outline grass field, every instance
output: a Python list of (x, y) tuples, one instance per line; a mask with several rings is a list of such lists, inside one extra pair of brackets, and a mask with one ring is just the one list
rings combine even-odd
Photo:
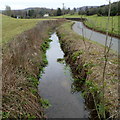
[[(0, 40), (0, 45), (2, 41), (2, 43), (5, 43), (10, 40), (15, 36), (35, 26), (39, 21), (44, 20), (49, 20), (47, 19), (17, 19), (13, 18), (3, 15), (0, 14), (0, 19), (2, 16), (2, 40), (1, 42)], [(104, 31), (105, 33), (106, 29), (106, 26), (108, 22), (107, 21), (107, 17), (99, 17), (95, 15), (93, 16), (83, 16), (79, 15), (75, 14), (77, 15), (69, 15), (59, 16), (51, 17), (48, 19), (55, 18), (78, 18), (83, 17), (88, 19), (88, 21), (84, 23), (88, 26), (92, 28), (94, 28), (98, 30)], [(120, 27), (118, 23), (118, 16), (114, 16), (116, 17), (110, 17), (109, 33), (115, 34), (116, 35), (120, 35), (119, 31)], [(113, 21), (113, 26), (112, 23), (112, 19)], [(112, 29), (112, 25), (113, 27), (113, 32)]]
[(112, 34), (119, 35), (120, 35), (119, 31), (120, 33), (119, 29), (120, 31), (120, 26), (118, 22), (119, 22), (118, 19), (120, 19), (120, 16), (118, 16), (110, 17), (110, 19), (109, 24), (108, 24), (108, 17), (103, 17), (102, 15), (102, 17), (94, 15), (95, 16), (84, 16), (89, 20), (84, 23), (91, 28), (94, 28), (101, 31), (106, 32), (107, 25), (108, 25), (110, 25), (108, 27), (108, 32)]
[(38, 22), (44, 20), (48, 20), (46, 19), (17, 19), (13, 18), (3, 15), (0, 14), (0, 18), (2, 15), (2, 43), (5, 43), (12, 39), (13, 37), (29, 29), (30, 29), (35, 26)]
[(50, 17), (51, 18), (80, 18), (81, 16), (82, 15), (75, 14), (73, 15), (67, 14), (62, 16), (58, 16)]
[[(107, 17), (103, 16), (102, 17), (95, 15), (91, 16), (79, 15), (75, 14), (77, 15), (71, 15), (67, 14), (69, 15), (59, 16), (53, 17), (56, 18), (82, 18), (80, 17), (86, 18), (89, 20), (85, 22), (86, 25), (91, 28), (96, 28), (94, 29), (99, 30), (105, 32), (106, 32), (106, 28), (108, 24), (108, 17), (106, 16)], [(109, 29), (108, 32), (113, 34), (116, 35), (120, 35), (120, 26), (119, 22), (120, 16), (113, 16), (115, 17), (110, 17)]]

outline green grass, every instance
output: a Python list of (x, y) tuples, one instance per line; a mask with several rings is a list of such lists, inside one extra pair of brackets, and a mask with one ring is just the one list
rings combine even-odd
[(72, 60), (75, 62), (78, 56), (81, 56), (79, 55), (83, 54), (84, 51), (82, 50), (78, 51), (77, 51), (72, 54)]
[(67, 14), (62, 16), (58, 16), (48, 17), (51, 18), (80, 18), (81, 16), (82, 15), (75, 14), (73, 15)]
[(47, 109), (47, 108), (51, 107), (51, 105), (47, 99), (42, 99), (41, 97), (40, 102), (42, 105), (42, 107)]
[[(91, 16), (79, 15), (78, 14), (72, 15), (67, 14), (67, 15), (62, 16), (50, 17), (53, 18), (82, 18), (80, 17), (86, 18), (89, 20), (85, 22), (86, 25), (91, 28), (95, 28), (97, 30), (101, 31), (106, 32), (106, 27), (108, 26), (106, 26), (108, 23), (108, 17), (106, 16), (102, 16), (102, 17), (95, 15)], [(110, 17), (109, 29), (108, 32), (115, 35), (120, 35), (120, 24), (118, 24), (118, 19), (120, 19), (120, 16), (113, 16), (115, 17)], [(113, 32), (112, 30), (113, 27)], [(113, 20), (113, 24), (112, 22)]]
[[(91, 28), (94, 28), (101, 31), (106, 32), (106, 30), (108, 23), (108, 17), (103, 16), (105, 17), (101, 16), (103, 17), (95, 15), (93, 16), (86, 16), (84, 17), (88, 19), (89, 20), (84, 23)], [(108, 32), (112, 34), (119, 35), (120, 35), (119, 30), (120, 27), (118, 23), (118, 18), (119, 20), (120, 16), (113, 16), (115, 17), (110, 17), (109, 27)]]
[[(20, 34), (21, 33), (30, 29), (34, 27), (39, 21), (47, 20), (49, 19), (17, 19), (13, 18), (3, 15), (0, 14), (0, 18), (2, 15), (2, 43), (7, 43), (8, 41), (13, 39), (14, 36), (15, 38), (15, 36)], [(1, 45), (1, 41), (0, 43)]]

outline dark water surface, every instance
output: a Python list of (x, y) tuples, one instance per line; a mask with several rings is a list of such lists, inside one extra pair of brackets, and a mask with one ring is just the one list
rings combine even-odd
[(59, 41), (57, 36), (56, 33), (52, 34), (50, 39), (54, 40), (50, 43), (50, 47), (47, 51), (46, 56), (47, 54), (48, 66), (46, 67), (41, 79), (40, 78), (40, 83), (38, 87), (39, 91), (39, 95), (40, 94), (42, 98), (48, 99), (50, 103), (52, 106), (46, 110), (46, 114), (48, 118), (88, 118), (89, 114), (89, 112), (86, 108), (84, 101), (85, 103), (85, 101), (81, 95), (80, 91), (79, 93), (72, 94), (74, 93), (70, 92), (72, 91), (71, 87), (73, 80), (70, 69), (65, 63), (61, 63), (57, 62), (58, 57), (59, 58), (63, 58), (64, 56), (64, 54), (60, 47)]
[[(87, 26), (86, 28), (82, 22), (75, 22), (75, 23), (72, 28), (73, 28), (74, 31), (79, 34), (82, 35), (84, 34), (84, 38), (85, 37), (91, 40), (99, 43), (103, 45), (105, 45), (106, 37), (106, 35), (98, 32), (93, 31), (90, 29), (87, 28)], [(111, 49), (117, 52), (118, 52), (118, 46), (119, 48), (118, 44), (119, 38), (113, 37), (112, 38), (112, 44)], [(108, 42), (107, 46), (109, 46), (111, 39), (110, 35), (108, 38)], [(83, 32), (82, 30), (83, 28)]]

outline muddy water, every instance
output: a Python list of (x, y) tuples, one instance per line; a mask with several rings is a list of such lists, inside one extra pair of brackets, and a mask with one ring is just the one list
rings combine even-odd
[[(93, 31), (90, 29), (86, 28), (82, 22), (75, 22), (75, 24), (73, 26), (73, 30), (77, 33), (81, 35), (85, 35), (83, 36), (91, 40), (99, 43), (103, 45), (105, 45), (106, 35), (98, 32)], [(112, 37), (112, 44), (111, 49), (117, 52), (118, 52), (118, 43), (119, 39), (114, 37)], [(107, 46), (109, 46), (111, 39), (110, 35), (108, 38), (108, 42)], [(83, 28), (83, 32), (82, 30)]]
[(61, 63), (57, 62), (58, 57), (59, 58), (63, 58), (64, 56), (64, 54), (60, 47), (59, 41), (57, 36), (55, 32), (54, 34), (52, 34), (50, 39), (54, 40), (50, 43), (50, 48), (48, 49), (46, 54), (47, 56), (48, 63), (49, 63), (47, 67), (46, 67), (41, 79), (40, 78), (40, 83), (38, 87), (39, 88), (39, 92), (42, 97), (49, 100), (49, 101), (52, 106), (46, 110), (46, 114), (48, 118), (88, 118), (89, 114), (89, 112), (86, 108), (84, 101), (85, 103), (85, 101), (81, 95), (81, 92), (73, 94), (72, 91), (71, 87), (73, 80), (70, 69), (65, 63)]

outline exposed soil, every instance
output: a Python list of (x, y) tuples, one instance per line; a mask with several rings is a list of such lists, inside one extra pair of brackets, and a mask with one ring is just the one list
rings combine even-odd
[[(77, 80), (78, 86), (81, 86), (78, 84), (84, 81), (85, 81), (84, 91), (87, 93), (91, 93), (91, 94), (96, 102), (97, 103), (97, 111), (98, 111), (100, 116), (102, 117), (102, 112), (101, 114), (100, 105), (98, 108), (99, 103), (103, 103), (102, 100), (103, 97), (100, 97), (100, 93), (102, 92), (103, 84), (102, 79), (103, 81), (103, 70), (105, 62), (104, 53), (104, 47), (87, 40), (83, 40), (83, 38), (71, 30), (71, 25), (74, 23), (69, 22), (65, 24), (64, 24), (57, 30), (61, 45), (65, 54), (66, 61), (70, 64), (74, 74)], [(105, 109), (110, 113), (109, 117), (116, 118), (118, 114), (118, 110), (119, 106), (118, 105), (118, 72), (118, 56), (111, 51), (110, 51), (108, 55), (108, 60), (106, 70), (105, 72), (104, 89)]]
[(2, 102), (2, 106), (3, 118), (44, 118), (45, 116), (42, 109), (40, 101), (40, 97), (37, 92), (38, 78), (39, 73), (40, 75), (40, 71), (44, 66), (44, 62), (42, 57), (45, 53), (40, 49), (41, 44), (43, 43), (45, 39), (49, 38), (49, 36), (48, 31), (53, 29), (62, 21), (54, 20), (52, 21), (44, 21), (40, 22), (37, 26), (23, 33), (15, 38), (11, 41), (4, 45), (3, 47), (2, 54), (3, 52), (2, 61), (2, 97), (3, 95)]

